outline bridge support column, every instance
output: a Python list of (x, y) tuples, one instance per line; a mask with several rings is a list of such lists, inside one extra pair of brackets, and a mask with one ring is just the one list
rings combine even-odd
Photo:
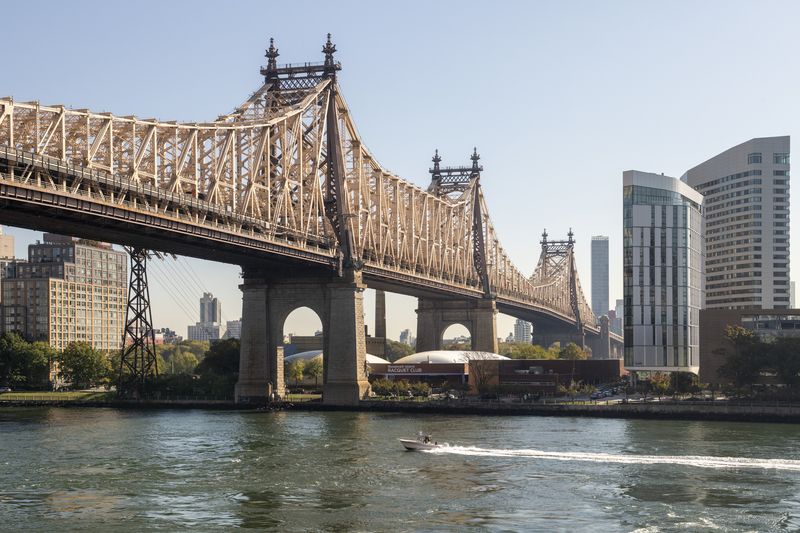
[(284, 323), (291, 312), (300, 307), (308, 307), (317, 313), (323, 325), (324, 370), (323, 375), (323, 402), (336, 405), (352, 405), (369, 395), (366, 366), (366, 348), (363, 315), (363, 291), (365, 287), (358, 272), (349, 272), (342, 278), (309, 278), (268, 280), (261, 274), (245, 272), (245, 283), (239, 287), (243, 292), (242, 327), (239, 380), (235, 392), (237, 402), (265, 402), (275, 394), (284, 397), (285, 389), (283, 358), (283, 343)]
[(589, 335), (586, 340), (588, 345), (592, 351), (591, 359), (607, 359), (611, 358), (611, 351), (609, 331), (609, 320), (607, 316), (600, 316), (598, 322), (600, 328), (599, 335)]
[(418, 302), (417, 317), (417, 336), (416, 351), (421, 352), (442, 349), (442, 337), (446, 329), (452, 324), (461, 324), (469, 330), (471, 338), (471, 348), (475, 350), (496, 353), (498, 349), (496, 321), (497, 308), (494, 299), (470, 300), (449, 300), (427, 299), (420, 298)]
[(583, 332), (577, 330), (575, 326), (561, 326), (539, 327), (534, 323), (533, 344), (541, 345), (546, 348), (557, 342), (559, 343), (562, 348), (571, 342), (576, 344), (582, 348), (586, 348), (586, 340)]
[(242, 292), (242, 325), (241, 346), (239, 354), (239, 379), (235, 388), (236, 402), (265, 402), (273, 392), (278, 392), (278, 385), (283, 385), (276, 380), (276, 371), (277, 361), (269, 361), (269, 347), (276, 343), (270, 339), (267, 300), (268, 285), (262, 280), (245, 277), (244, 283), (238, 287)]
[(325, 315), (323, 319), (324, 341), (324, 373), (323, 400), (325, 404), (342, 405), (353, 405), (369, 396), (370, 386), (367, 380), (366, 347), (363, 300), (363, 292), (366, 287), (362, 280), (360, 272), (351, 271), (345, 273), (345, 278), (340, 282), (336, 281), (327, 284), (325, 292), (327, 297)]

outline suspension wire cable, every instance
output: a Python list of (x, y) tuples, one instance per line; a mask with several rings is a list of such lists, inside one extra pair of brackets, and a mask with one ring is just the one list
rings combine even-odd
[[(202, 280), (191, 266), (191, 264), (187, 258), (183, 256), (179, 256), (178, 259), (183, 259), (183, 262), (176, 260), (176, 264), (182, 268), (187, 274), (187, 278), (191, 280), (203, 293), (212, 293), (202, 282)], [(225, 321), (225, 313), (221, 310), (220, 322)]]
[(192, 296), (193, 290), (189, 285), (182, 273), (178, 271), (174, 264), (171, 262), (165, 262), (165, 269), (172, 272), (172, 280), (175, 281), (175, 285), (176, 289), (180, 290), (181, 294), (190, 306), (196, 306), (196, 300)]
[[(185, 276), (179, 272), (175, 266), (170, 261), (165, 261), (163, 266), (168, 278), (177, 282), (172, 287), (183, 300), (190, 309), (194, 307), (191, 294), (192, 291), (185, 279)], [(198, 319), (195, 323), (195, 326), (199, 325), (207, 335), (210, 338), (214, 336), (214, 333), (210, 326), (203, 324), (199, 319), (199, 310), (195, 316), (193, 312), (190, 316), (191, 321), (196, 315)], [(176, 298), (176, 303), (180, 301)]]
[(177, 296), (172, 286), (163, 282), (160, 278), (169, 279), (170, 277), (158, 264), (157, 262), (152, 262), (157, 274), (153, 281), (157, 282), (165, 292), (167, 292), (172, 300), (184, 313), (190, 321), (196, 318), (194, 314), (190, 311), (191, 307), (187, 308), (184, 303)]

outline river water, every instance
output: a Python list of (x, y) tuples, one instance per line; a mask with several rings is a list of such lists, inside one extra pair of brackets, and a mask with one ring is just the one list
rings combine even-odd
[[(162, 411), (62, 408), (0, 408), (0, 531), (226, 531), (239, 528), (263, 531), (732, 531), (793, 531), (800, 527), (800, 426), (763, 424), (530, 417), (498, 417), (296, 412), (258, 413), (166, 410)], [(421, 429), (452, 445), (434, 453), (403, 451), (396, 438), (414, 434)]]

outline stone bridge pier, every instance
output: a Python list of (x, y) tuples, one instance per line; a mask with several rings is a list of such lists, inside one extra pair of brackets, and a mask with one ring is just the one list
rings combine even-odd
[(497, 310), (494, 299), (470, 300), (447, 300), (419, 298), (417, 313), (417, 332), (416, 351), (419, 352), (442, 349), (443, 334), (448, 327), (454, 324), (461, 324), (469, 330), (471, 338), (471, 349), (475, 350), (496, 353), (498, 349), (496, 320)]
[(343, 278), (286, 277), (282, 279), (275, 279), (258, 272), (245, 270), (243, 284), (239, 286), (243, 293), (241, 343), (239, 377), (235, 392), (236, 402), (266, 402), (273, 393), (283, 396), (285, 392), (283, 365), (283, 340), (285, 320), (292, 311), (300, 307), (308, 307), (317, 313), (323, 325), (323, 351), (324, 355), (323, 390), (323, 403), (335, 405), (354, 405), (369, 395), (369, 385), (367, 378), (365, 333), (363, 313), (363, 292), (365, 288), (360, 272), (348, 271)]
[(586, 338), (584, 332), (577, 329), (575, 325), (564, 324), (541, 326), (538, 324), (534, 323), (534, 327), (532, 343), (547, 348), (556, 342), (560, 343), (562, 348), (571, 342), (576, 344), (582, 348), (586, 348)]
[(599, 335), (590, 335), (586, 337), (587, 345), (592, 349), (592, 359), (607, 359), (612, 358), (611, 342), (609, 332), (609, 320), (607, 316), (601, 316), (598, 320), (600, 328)]

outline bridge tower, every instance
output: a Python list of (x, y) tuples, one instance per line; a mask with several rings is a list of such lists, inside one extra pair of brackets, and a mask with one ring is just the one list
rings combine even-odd
[(574, 235), (570, 227), (567, 240), (548, 240), (547, 230), (543, 231), (542, 238), (540, 242), (542, 249), (537, 270), (540, 282), (545, 282), (555, 276), (562, 276), (566, 272), (568, 276), (567, 285), (569, 289), (569, 303), (576, 322), (570, 325), (560, 322), (548, 323), (544, 322), (534, 323), (533, 332), (533, 343), (547, 347), (556, 342), (560, 343), (562, 347), (568, 343), (572, 342), (583, 348), (585, 347), (584, 325), (580, 302), (580, 292), (578, 284), (578, 277), (574, 254)]
[(435, 165), (430, 170), (431, 177), (430, 192), (450, 202), (461, 202), (467, 200), (472, 201), (472, 224), (473, 264), (480, 277), (485, 296), (480, 300), (447, 298), (418, 298), (416, 352), (442, 349), (442, 337), (446, 329), (452, 324), (461, 324), (469, 330), (471, 339), (471, 349), (495, 353), (498, 349), (496, 321), (497, 308), (488, 277), (488, 268), (484, 237), (484, 216), (479, 199), (480, 175), (483, 168), (479, 163), (480, 157), (474, 147), (470, 166), (448, 167), (441, 167), (441, 158), (436, 150), (432, 161)]
[(143, 393), (149, 380), (158, 375), (155, 343), (146, 267), (149, 252), (141, 248), (126, 247), (130, 260), (131, 269), (125, 327), (122, 342), (118, 384), (118, 394), (138, 396)]
[(336, 48), (329, 35), (322, 50), (324, 63), (278, 66), (274, 61), (278, 54), (271, 39), (266, 56), (269, 64), (261, 71), (270, 87), (268, 98), (277, 101), (289, 101), (298, 90), (314, 87), (328, 79), (324, 125), (326, 146), (324, 157), (325, 177), (324, 196), (324, 212), (336, 238), (339, 254), (337, 272), (325, 274), (296, 271), (278, 271), (252, 267), (244, 268), (242, 324), (239, 381), (236, 386), (236, 401), (261, 403), (284, 395), (283, 358), (283, 326), (287, 316), (296, 308), (305, 306), (316, 312), (323, 324), (323, 399), (325, 403), (342, 405), (355, 404), (369, 395), (366, 360), (366, 340), (363, 311), (363, 292), (366, 288), (361, 271), (362, 263), (356, 256), (351, 214), (346, 196), (345, 154), (342, 148), (336, 74), (342, 67), (334, 58)]

